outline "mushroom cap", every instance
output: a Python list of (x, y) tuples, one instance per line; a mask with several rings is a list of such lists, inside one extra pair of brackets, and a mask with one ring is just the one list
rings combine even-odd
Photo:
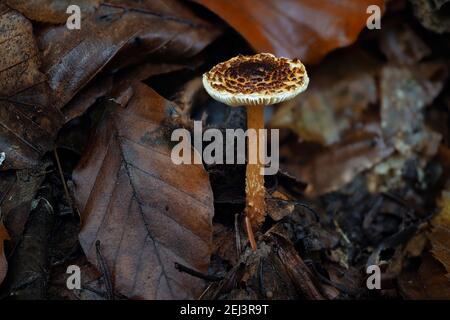
[(307, 88), (309, 80), (306, 70), (304, 66), (299, 59), (278, 58), (269, 53), (261, 53), (251, 56), (246, 56), (240, 55), (229, 60), (218, 64), (209, 71), (203, 75), (203, 85), (210, 96), (214, 99), (230, 106), (269, 105), (292, 99)]

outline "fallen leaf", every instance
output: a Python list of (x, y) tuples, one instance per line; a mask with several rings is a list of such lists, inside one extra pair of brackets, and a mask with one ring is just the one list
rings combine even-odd
[(65, 106), (61, 110), (64, 115), (66, 123), (73, 119), (83, 115), (86, 110), (90, 107), (100, 98), (108, 94), (113, 86), (113, 76), (107, 76), (105, 77), (100, 77), (92, 81), (85, 87)]
[(32, 201), (45, 177), (44, 171), (48, 167), (44, 164), (41, 170), (31, 170), (25, 169), (21, 170), (0, 172), (0, 210), (3, 223), (8, 229), (10, 235), (13, 241), (18, 240), (23, 233), (25, 225), (31, 210)]
[(27, 168), (37, 166), (42, 155), (51, 148), (57, 131), (62, 122), (62, 114), (48, 102), (48, 86), (44, 75), (39, 71), (40, 63), (40, 55), (34, 39), (32, 25), (28, 20), (16, 11), (8, 9), (4, 4), (0, 4), (0, 56), (0, 151), (5, 153), (5, 160), (2, 166), (3, 170), (14, 168)]
[[(106, 300), (105, 295), (106, 291), (105, 284), (105, 280), (98, 271), (97, 268), (88, 262), (85, 256), (83, 256), (73, 261), (57, 266), (58, 271), (55, 277), (51, 278), (49, 284), (48, 293), (49, 299), (62, 300)], [(70, 265), (75, 265), (79, 266), (82, 275), (81, 280), (81, 289), (71, 289), (67, 288), (67, 267)]]
[(443, 266), (430, 255), (425, 255), (419, 268), (417, 271), (405, 272), (400, 275), (399, 280), (399, 289), (404, 298), (416, 300), (433, 299), (439, 300), (443, 299), (447, 300), (450, 299), (450, 280), (445, 275), (445, 270)]
[(131, 68), (125, 72), (123, 72), (118, 76), (107, 75), (105, 76), (100, 76), (92, 81), (85, 87), (66, 105), (62, 109), (66, 123), (75, 118), (80, 116), (100, 98), (111, 94), (111, 90), (121, 88), (128, 87), (133, 81), (142, 81), (154, 76), (176, 71), (187, 67), (186, 65), (161, 63), (153, 63), (147, 62)]
[(6, 275), (7, 271), (7, 266), (8, 266), (6, 258), (4, 251), (4, 241), (9, 239), (9, 236), (6, 229), (2, 223), (0, 223), (0, 284), (2, 283)]
[(6, 0), (6, 3), (11, 7), (25, 15), (29, 19), (41, 22), (58, 24), (65, 23), (70, 15), (71, 14), (66, 13), (68, 7), (74, 4), (80, 7), (80, 11), (82, 15), (86, 15), (92, 13), (98, 5), (101, 0), (78, 0), (75, 2), (72, 0)]
[(220, 29), (197, 17), (191, 10), (181, 3), (174, 0), (164, 1), (160, 0), (141, 2), (126, 0), (115, 0), (101, 3), (98, 9), (92, 14), (83, 19), (80, 30), (68, 30), (65, 25), (44, 27), (39, 33), (38, 38), (39, 46), (43, 53), (43, 69), (48, 77), (50, 86), (53, 91), (53, 102), (56, 107), (61, 108), (98, 73), (109, 63), (110, 70), (114, 71), (125, 66), (136, 64), (146, 59), (160, 62), (186, 59), (193, 56), (202, 50), (220, 34)]
[(214, 224), (213, 243), (214, 249), (213, 247), (213, 252), (221, 259), (231, 264), (231, 265), (235, 265), (238, 259), (238, 256), (236, 246), (236, 232), (234, 229), (228, 228), (221, 224), (217, 223), (218, 224)]
[(224, 20), (237, 31), (259, 52), (270, 52), (280, 56), (284, 56), (292, 58), (298, 57), (307, 63), (317, 63), (329, 52), (337, 48), (347, 46), (355, 41), (359, 33), (366, 25), (369, 14), (365, 13), (369, 5), (378, 5), (384, 11), (384, 0), (339, 1), (291, 0), (292, 1), (258, 0), (228, 1), (224, 0), (193, 0), (206, 7)]
[(178, 263), (200, 272), (207, 272), (212, 244), (213, 197), (207, 174), (202, 165), (174, 165), (170, 158), (170, 127), (162, 122), (173, 111), (174, 105), (161, 97), (146, 85), (136, 83), (133, 87), (133, 95), (128, 104), (118, 105), (98, 128), (73, 175), (78, 206), (82, 214), (82, 228), (79, 238), (83, 249), (91, 263), (98, 265), (95, 244), (98, 239), (101, 243), (102, 253), (110, 270), (115, 288), (122, 294), (130, 298), (153, 299), (172, 299), (195, 298), (201, 293), (203, 282), (199, 279), (175, 270), (174, 262)]
[(271, 126), (277, 128), (287, 128), (297, 133), (301, 141), (313, 141), (325, 145), (331, 145), (340, 141), (345, 132), (354, 127), (360, 122), (363, 112), (367, 110), (369, 106), (377, 101), (377, 86), (375, 78), (379, 69), (379, 62), (370, 55), (362, 50), (352, 48), (330, 55), (316, 68), (310, 72), (310, 78), (314, 79), (306, 92), (292, 100), (280, 105), (271, 121)]
[(439, 214), (434, 217), (431, 223), (433, 227), (431, 232), (428, 236), (430, 240), (432, 247), (431, 251), (433, 255), (445, 268), (447, 272), (447, 276), (450, 282), (450, 192), (446, 191), (443, 191), (439, 203), (440, 210)]

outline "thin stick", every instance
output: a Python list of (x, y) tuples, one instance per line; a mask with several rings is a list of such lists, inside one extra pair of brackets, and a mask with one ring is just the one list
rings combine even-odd
[(263, 223), (265, 216), (265, 198), (264, 175), (260, 174), (264, 168), (264, 164), (262, 160), (259, 156), (264, 153), (265, 143), (264, 136), (259, 136), (259, 130), (264, 128), (264, 106), (247, 106), (247, 130), (256, 130), (256, 139), (248, 139), (248, 161), (246, 171), (246, 227), (247, 233), (252, 249), (256, 250), (256, 243), (253, 232), (253, 227), (258, 228)]
[(97, 258), (101, 272), (102, 272), (104, 278), (106, 289), (107, 299), (110, 300), (114, 300), (114, 291), (110, 273), (106, 262), (101, 252), (100, 245), (101, 247), (101, 243), (98, 239), (95, 243)]
[(56, 148), (54, 148), (54, 153), (58, 169), (61, 181), (62, 181), (63, 186), (66, 197), (72, 210), (72, 212), (75, 212), (72, 202), (72, 198), (70, 196), (66, 182), (64, 176), (61, 165), (59, 157)]
[(249, 241), (252, 249), (255, 251), (257, 250), (257, 245), (254, 236), (251, 224), (251, 222), (248, 216), (246, 216), (245, 219), (246, 229), (248, 236)]
[(207, 287), (197, 299), (198, 300), (202, 300), (203, 298), (206, 294), (211, 288), (213, 284), (214, 283), (210, 283)]

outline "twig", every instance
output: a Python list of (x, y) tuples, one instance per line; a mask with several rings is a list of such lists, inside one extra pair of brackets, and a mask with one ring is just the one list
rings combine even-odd
[(101, 243), (98, 239), (95, 243), (98, 262), (102, 273), (105, 280), (106, 291), (106, 295), (108, 300), (114, 300), (114, 292), (110, 273), (106, 262), (103, 256), (102, 256), (100, 247)]
[(205, 281), (214, 282), (223, 280), (223, 277), (221, 277), (210, 275), (206, 275), (176, 262), (175, 263), (175, 267), (178, 271), (183, 272), (195, 277), (205, 280)]
[(239, 214), (235, 214), (235, 219), (234, 223), (235, 231), (235, 237), (236, 245), (237, 257), (239, 257), (240, 256), (242, 251), (241, 244), (240, 230), (239, 221)]
[(321, 281), (335, 288), (348, 295), (353, 295), (353, 296), (357, 294), (357, 292), (348, 288), (343, 285), (336, 283), (333, 281), (327, 278), (319, 272), (315, 266), (314, 262), (311, 260), (304, 260), (305, 263), (311, 268), (314, 273), (319, 279)]
[(203, 298), (206, 294), (211, 288), (213, 284), (214, 283), (210, 283), (198, 298), (197, 300), (202, 300)]
[(73, 205), (71, 196), (70, 196), (66, 182), (64, 176), (61, 165), (59, 157), (56, 148), (54, 148), (54, 154), (56, 161), (60, 177), (61, 181), (62, 182), (65, 194), (66, 197), (72, 210), (72, 212), (76, 212)]

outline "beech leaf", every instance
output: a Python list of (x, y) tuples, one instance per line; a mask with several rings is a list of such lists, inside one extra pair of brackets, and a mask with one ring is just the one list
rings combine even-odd
[(6, 3), (11, 7), (19, 11), (29, 19), (41, 22), (60, 24), (65, 23), (70, 15), (66, 11), (69, 6), (73, 4), (79, 6), (81, 13), (85, 15), (94, 11), (100, 1), (101, 0), (77, 0), (76, 2), (72, 0), (6, 0)]
[(166, 1), (158, 0), (148, 1), (115, 0), (102, 3), (94, 13), (83, 18), (79, 30), (68, 30), (65, 25), (55, 26), (48, 26), (41, 31), (38, 38), (39, 46), (43, 52), (43, 70), (48, 76), (50, 86), (54, 93), (53, 102), (58, 108), (62, 108), (82, 88), (109, 63), (110, 68), (114, 71), (121, 67), (138, 63), (146, 59), (160, 62), (192, 57), (203, 49), (220, 34), (220, 29), (213, 26), (197, 16), (183, 4), (173, 0)]
[(82, 213), (82, 227), (79, 237), (82, 248), (91, 262), (99, 266), (95, 243), (99, 240), (101, 244), (101, 252), (110, 270), (115, 289), (129, 298), (150, 299), (174, 299), (197, 298), (203, 287), (203, 281), (175, 270), (175, 262), (200, 272), (207, 272), (212, 246), (212, 235), (213, 197), (207, 173), (201, 165), (174, 165), (171, 160), (170, 127), (165, 120), (175, 107), (144, 84), (134, 84), (132, 99), (124, 106), (119, 105), (100, 124), (73, 175), (76, 186), (77, 203)]

